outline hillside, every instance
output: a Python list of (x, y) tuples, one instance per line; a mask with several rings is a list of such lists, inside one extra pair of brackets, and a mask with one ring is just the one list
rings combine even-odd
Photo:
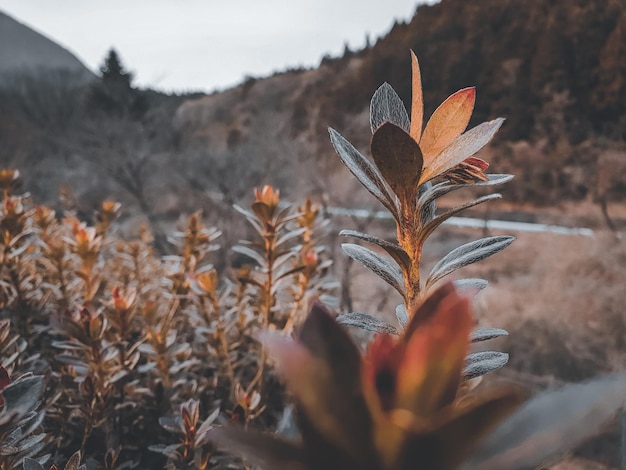
[[(407, 103), (410, 94), (409, 49), (415, 50), (421, 62), (426, 108), (428, 115), (449, 93), (474, 84), (478, 92), (475, 112), (471, 125), (499, 116), (507, 117), (507, 122), (494, 141), (494, 162), (500, 164), (498, 171), (511, 171), (520, 175), (508, 194), (516, 200), (551, 204), (564, 200), (577, 200), (596, 197), (600, 170), (597, 163), (618, 161), (619, 171), (625, 170), (621, 157), (607, 157), (605, 153), (622, 155), (626, 129), (626, 8), (622, 0), (595, 2), (573, 0), (445, 0), (433, 6), (420, 6), (411, 22), (398, 24), (371, 48), (347, 54), (342, 58), (325, 58), (317, 70), (290, 71), (263, 79), (249, 79), (237, 88), (185, 103), (178, 111), (175, 123), (188, 142), (204, 141), (216, 151), (253, 143), (271, 122), (277, 140), (293, 147), (302, 160), (314, 160), (326, 167), (336, 160), (327, 141), (326, 126), (336, 127), (361, 148), (367, 149), (369, 137), (367, 107), (372, 94), (383, 81), (389, 82)], [(623, 197), (625, 187), (617, 180), (609, 184), (612, 197)]]
[(53, 41), (0, 11), (0, 84), (6, 84), (13, 76), (28, 73), (46, 73), (64, 71), (70, 75), (76, 80), (83, 82), (94, 78), (94, 74), (71, 53)]
[[(577, 212), (579, 221), (555, 219), (558, 223), (604, 224), (610, 212), (616, 214), (625, 197), (626, 137), (626, 8), (622, 0), (590, 2), (579, 0), (443, 0), (440, 4), (419, 7), (410, 22), (397, 24), (371, 47), (336, 58), (325, 57), (318, 68), (288, 70), (266, 78), (248, 78), (238, 87), (209, 95), (168, 97), (148, 90), (137, 90), (124, 81), (121, 86), (97, 82), (77, 92), (63, 84), (36, 82), (18, 95), (0, 91), (0, 162), (21, 168), (35, 196), (42, 201), (56, 201), (60, 189), (70, 186), (82, 210), (90, 212), (101, 199), (111, 196), (125, 203), (131, 213), (150, 214), (151, 220), (169, 220), (206, 203), (207, 194), (221, 210), (250, 195), (250, 187), (272, 182), (287, 196), (309, 194), (334, 204), (361, 205), (361, 193), (341, 179), (346, 175), (330, 144), (326, 127), (333, 126), (367, 154), (369, 139), (368, 100), (379, 85), (387, 80), (407, 103), (410, 91), (410, 48), (420, 57), (427, 115), (447, 96), (460, 88), (476, 85), (478, 95), (472, 125), (503, 115), (508, 120), (483, 156), (492, 163), (492, 171), (516, 173), (517, 178), (503, 189), (505, 200), (531, 211), (540, 206), (556, 206), (559, 214), (565, 214), (564, 204), (585, 202), (590, 209)], [(14, 28), (27, 28), (4, 16), (3, 21)], [(32, 30), (25, 37), (46, 40)], [(70, 62), (70, 54), (54, 46)]]

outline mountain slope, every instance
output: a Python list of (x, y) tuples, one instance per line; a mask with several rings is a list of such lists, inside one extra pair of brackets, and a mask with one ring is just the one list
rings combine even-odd
[(94, 77), (93, 73), (72, 54), (56, 43), (5, 14), (0, 11), (0, 84), (9, 80), (8, 76), (26, 73), (48, 73), (52, 70), (69, 72), (72, 76), (82, 81), (88, 80)]
[[(371, 48), (333, 59), (325, 58), (318, 69), (280, 73), (266, 79), (249, 79), (239, 87), (184, 103), (177, 112), (175, 123), (186, 142), (202, 141), (215, 151), (233, 150), (255, 144), (271, 124), (275, 142), (281, 142), (303, 161), (315, 161), (323, 172), (337, 162), (328, 140), (326, 129), (329, 125), (339, 130), (357, 146), (365, 150), (369, 144), (368, 102), (376, 88), (386, 81), (396, 89), (405, 102), (409, 104), (411, 80), (409, 50), (413, 49), (420, 59), (427, 115), (452, 92), (471, 85), (477, 86), (477, 102), (471, 125), (500, 116), (507, 117), (507, 122), (494, 141), (494, 145), (510, 154), (504, 159), (492, 158), (500, 171), (510, 171), (520, 175), (510, 187), (516, 199), (550, 203), (565, 199), (582, 199), (596, 192), (597, 162), (605, 161), (599, 144), (619, 147), (626, 137), (626, 7), (623, 0), (592, 2), (580, 0), (442, 0), (439, 4), (419, 7), (411, 22), (397, 24)], [(624, 186), (615, 181), (609, 185), (612, 191), (623, 192)]]

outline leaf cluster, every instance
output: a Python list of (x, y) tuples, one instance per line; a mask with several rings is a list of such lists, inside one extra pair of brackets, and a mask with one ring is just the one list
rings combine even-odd
[[(250, 261), (237, 269), (218, 270), (210, 261), (219, 248), (220, 229), (204, 225), (201, 212), (192, 213), (182, 227), (168, 238), (171, 255), (155, 256), (152, 235), (143, 228), (135, 238), (120, 238), (115, 220), (121, 208), (117, 202), (105, 201), (91, 221), (81, 221), (71, 212), (60, 215), (46, 206), (33, 206), (28, 195), (13, 195), (19, 174), (11, 169), (1, 173), (4, 194), (0, 214), (0, 298), (3, 318), (0, 322), (0, 360), (4, 401), (0, 426), (6, 448), (0, 454), (2, 467), (49, 465), (70, 459), (91, 468), (212, 468), (223, 465), (245, 468), (244, 463), (216, 451), (205, 435), (214, 423), (226, 421), (275, 427), (285, 407), (285, 395), (257, 337), (259, 330), (269, 325), (286, 330), (298, 325), (312, 296), (330, 295), (335, 285), (329, 281), (328, 265), (322, 241), (326, 224), (318, 207), (308, 200), (299, 208), (283, 203), (274, 216), (274, 226), (257, 215), (268, 216), (255, 200), (250, 211), (238, 207), (260, 230), (258, 240), (243, 241), (234, 251), (248, 256)], [(23, 395), (16, 403), (14, 390)]]

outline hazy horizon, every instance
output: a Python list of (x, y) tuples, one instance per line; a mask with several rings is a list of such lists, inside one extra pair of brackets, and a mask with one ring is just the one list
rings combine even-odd
[(248, 76), (261, 77), (293, 67), (316, 67), (324, 55), (338, 56), (342, 53), (346, 44), (354, 50), (363, 48), (367, 34), (372, 43), (390, 30), (394, 21), (409, 21), (420, 3), (436, 3), (431, 0), (390, 0), (383, 8), (379, 3), (350, 1), (334, 2), (327, 0), (293, 3), (282, 0), (269, 0), (261, 4), (249, 0), (217, 5), (200, 0), (188, 0), (184, 8), (170, 0), (136, 0), (131, 3), (115, 0), (105, 3), (80, 0), (68, 0), (51, 6), (47, 0), (0, 0), (0, 10), (69, 50), (91, 70), (97, 72), (108, 50), (113, 47), (117, 50), (125, 66), (134, 73), (136, 85), (170, 91), (211, 91), (232, 87)]

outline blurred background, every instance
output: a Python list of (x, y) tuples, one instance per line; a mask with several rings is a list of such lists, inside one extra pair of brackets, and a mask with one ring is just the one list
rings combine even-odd
[[(512, 335), (502, 347), (511, 351), (510, 378), (541, 387), (626, 368), (626, 295), (622, 286), (626, 276), (626, 99), (626, 5), (623, 0), (445, 0), (420, 5), (414, 1), (347, 2), (232, 2), (226, 5), (197, 0), (185, 2), (159, 1), (108, 2), (0, 0), (0, 166), (18, 168), (35, 202), (72, 210), (86, 219), (108, 197), (124, 203), (120, 232), (132, 236), (144, 222), (157, 233), (167, 232), (183, 216), (199, 209), (224, 231), (223, 245), (236, 243), (244, 224), (231, 218), (233, 203), (248, 204), (254, 187), (273, 183), (289, 201), (301, 202), (307, 195), (328, 206), (380, 210), (340, 163), (328, 140), (327, 127), (331, 125), (366, 154), (370, 136), (368, 99), (385, 80), (395, 88), (409, 108), (411, 78), (409, 49), (415, 50), (421, 65), (427, 116), (453, 91), (469, 86), (478, 87), (472, 126), (501, 115), (508, 120), (490, 146), (480, 154), (494, 173), (513, 173), (517, 177), (501, 189), (503, 199), (468, 215), (478, 218), (592, 229), (584, 235), (512, 232), (519, 240), (502, 254), (465, 270), (465, 275), (486, 277), (492, 284), (476, 300), (481, 323), (508, 328)], [(392, 309), (394, 295), (359, 267), (346, 265), (337, 249), (336, 275), (344, 284), (343, 307)], [(612, 468), (618, 456), (619, 435), (611, 430), (579, 451), (567, 468)], [(475, 230), (448, 227), (429, 246), (426, 263), (477, 235)], [(333, 219), (333, 231), (353, 226), (393, 238), (392, 225), (370, 218), (345, 217)]]

